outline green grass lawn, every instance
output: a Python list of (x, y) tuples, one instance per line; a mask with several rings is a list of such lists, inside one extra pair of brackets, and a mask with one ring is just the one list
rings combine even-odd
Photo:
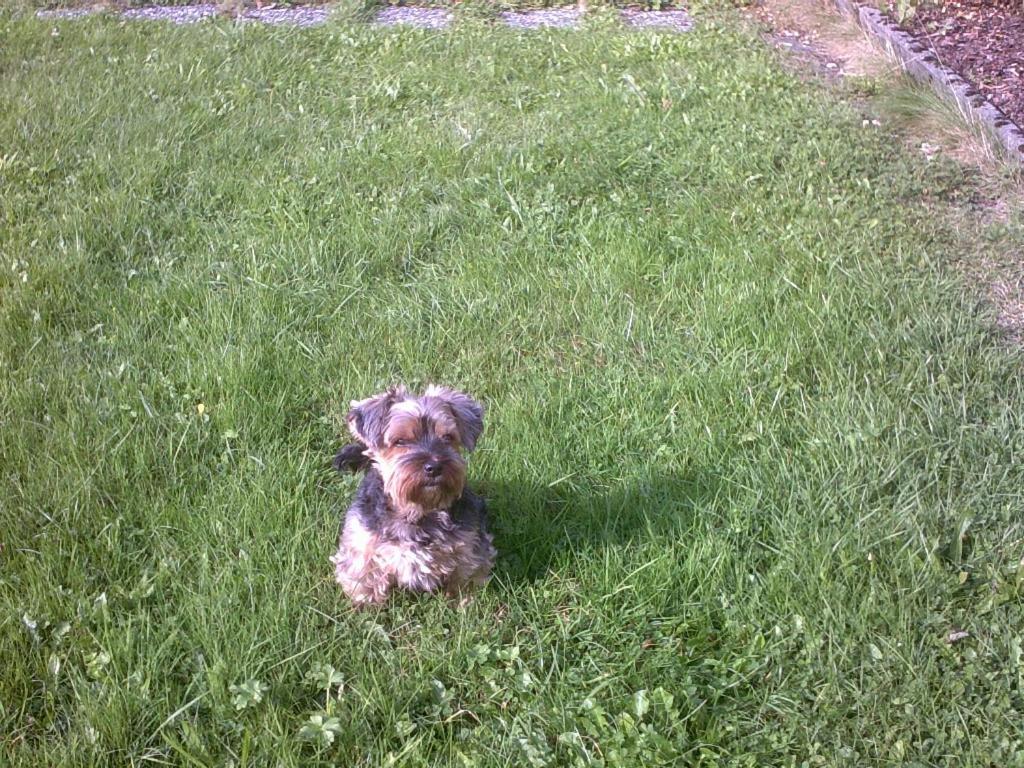
[[(451, 766), (854, 765), (1024, 765), (1021, 555), (1024, 439), (1021, 355), (1008, 351), (946, 265), (966, 247), (940, 215), (944, 201), (970, 192), (956, 168), (914, 160), (831, 95), (786, 73), (769, 52), (725, 17), (706, 17), (691, 35), (589, 31), (517, 33), (469, 23), (447, 34), (338, 25), (303, 31), (219, 23), (181, 29), (100, 19), (56, 25), (0, 14), (0, 764), (18, 765)], [(352, 611), (331, 576), (338, 521), (357, 483), (330, 470), (348, 401), (396, 383), (444, 382), (469, 390), (488, 405), (486, 435), (470, 463), (471, 482), (488, 497), (500, 555), (494, 581), (464, 609), (434, 597), (400, 597), (380, 610)]]

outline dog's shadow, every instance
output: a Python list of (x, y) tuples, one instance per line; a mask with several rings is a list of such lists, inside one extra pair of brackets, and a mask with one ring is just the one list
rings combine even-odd
[(683, 535), (703, 509), (711, 505), (721, 490), (721, 482), (710, 473), (693, 472), (681, 475), (639, 479), (605, 490), (586, 491), (567, 483), (476, 479), (471, 486), (487, 500), (489, 521), (499, 552), (495, 575), (503, 582), (537, 581), (581, 550), (599, 550), (610, 546), (627, 547), (642, 540)]

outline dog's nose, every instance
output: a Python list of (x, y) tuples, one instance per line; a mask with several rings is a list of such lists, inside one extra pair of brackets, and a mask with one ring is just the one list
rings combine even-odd
[(440, 462), (431, 460), (423, 465), (423, 470), (426, 475), (432, 478), (436, 478), (441, 474), (442, 466)]

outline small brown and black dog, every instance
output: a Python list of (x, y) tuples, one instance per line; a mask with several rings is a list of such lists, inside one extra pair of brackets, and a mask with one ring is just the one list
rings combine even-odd
[(466, 394), (445, 387), (429, 386), (421, 396), (410, 395), (404, 387), (397, 387), (364, 400), (352, 402), (346, 421), (356, 443), (343, 448), (333, 459), (337, 470), (367, 471), (343, 522), (337, 553), (332, 558), (336, 579), (353, 602), (359, 605), (383, 602), (394, 587), (423, 592), (442, 590), (452, 596), (487, 582), (496, 553), (488, 528), (485, 502), (466, 487), (466, 461), (462, 452), (472, 451), (483, 430), (483, 407)]

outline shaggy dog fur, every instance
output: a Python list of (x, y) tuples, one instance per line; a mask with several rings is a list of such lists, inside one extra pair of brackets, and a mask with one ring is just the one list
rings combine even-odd
[(337, 469), (367, 472), (343, 521), (337, 553), (332, 558), (336, 579), (356, 605), (383, 602), (394, 587), (423, 592), (443, 590), (451, 596), (487, 582), (496, 553), (488, 528), (485, 502), (466, 487), (466, 461), (462, 453), (472, 451), (483, 430), (483, 408), (465, 393), (433, 385), (418, 397), (399, 387), (352, 404), (346, 423), (357, 442), (344, 447), (333, 460)]

